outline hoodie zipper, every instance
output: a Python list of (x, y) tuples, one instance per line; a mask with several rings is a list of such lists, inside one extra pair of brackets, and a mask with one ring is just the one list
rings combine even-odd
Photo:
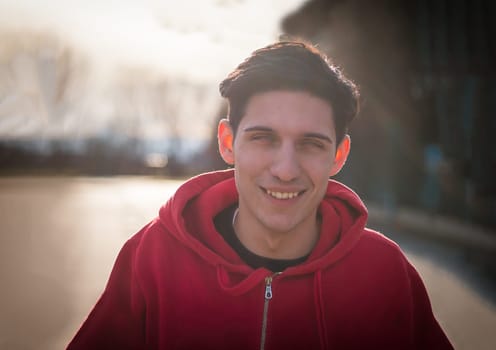
[(273, 278), (281, 273), (282, 272), (279, 272), (265, 278), (264, 304), (261, 335), (260, 349), (263, 350), (265, 349), (266, 334), (267, 326), (267, 320), (269, 303), (273, 296), (272, 287)]

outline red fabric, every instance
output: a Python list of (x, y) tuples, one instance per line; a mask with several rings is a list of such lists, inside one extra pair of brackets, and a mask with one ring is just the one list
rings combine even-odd
[[(212, 218), (224, 208), (238, 200), (232, 170), (201, 175), (185, 183), (161, 209), (159, 216), (128, 241), (119, 254), (104, 293), (71, 343), (70, 349), (260, 349), (266, 277), (272, 273), (264, 269), (254, 270), (243, 263), (237, 255), (215, 230)], [(432, 313), (430, 303), (421, 279), (395, 243), (378, 233), (364, 228), (367, 218), (366, 209), (356, 194), (341, 184), (330, 180), (327, 195), (320, 208), (323, 219), (321, 237), (307, 261), (274, 277), (272, 286), (273, 296), (268, 307), (265, 349), (453, 349)]]

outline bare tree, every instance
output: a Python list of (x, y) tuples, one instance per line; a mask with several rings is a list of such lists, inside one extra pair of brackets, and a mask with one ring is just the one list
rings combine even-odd
[(0, 52), (0, 135), (7, 137), (43, 135), (62, 133), (73, 124), (78, 123), (77, 104), (82, 101), (81, 85), (85, 77), (86, 66), (82, 57), (69, 46), (65, 44), (52, 35), (46, 34), (20, 33), (0, 33), (2, 45)]

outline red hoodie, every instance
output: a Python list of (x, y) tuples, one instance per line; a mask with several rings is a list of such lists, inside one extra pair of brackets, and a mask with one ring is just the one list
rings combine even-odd
[(160, 210), (159, 217), (146, 226), (126, 243), (119, 254), (104, 293), (67, 349), (351, 349), (452, 349), (451, 345), (435, 319), (423, 284), (418, 274), (395, 243), (380, 234), (365, 228), (367, 212), (362, 202), (353, 191), (334, 181), (330, 181), (326, 196), (319, 208), (322, 218), (320, 239), (306, 262), (277, 274), (262, 268), (255, 270), (245, 264), (215, 229), (213, 218), (224, 209), (237, 201), (237, 193), (232, 170), (201, 175), (186, 182)]

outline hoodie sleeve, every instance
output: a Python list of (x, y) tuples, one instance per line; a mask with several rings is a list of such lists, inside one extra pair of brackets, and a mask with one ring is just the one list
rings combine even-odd
[(67, 349), (71, 350), (86, 349), (144, 349), (144, 326), (145, 310), (143, 298), (136, 276), (136, 250), (139, 240), (137, 235), (124, 245), (119, 254), (113, 268), (107, 285), (102, 295), (85, 321), (69, 345)]
[(422, 280), (418, 273), (412, 265), (408, 263), (408, 270), (411, 286), (413, 314), (413, 328), (415, 345), (414, 349), (450, 350), (454, 349), (452, 345), (433, 314), (430, 301), (426, 289)]

